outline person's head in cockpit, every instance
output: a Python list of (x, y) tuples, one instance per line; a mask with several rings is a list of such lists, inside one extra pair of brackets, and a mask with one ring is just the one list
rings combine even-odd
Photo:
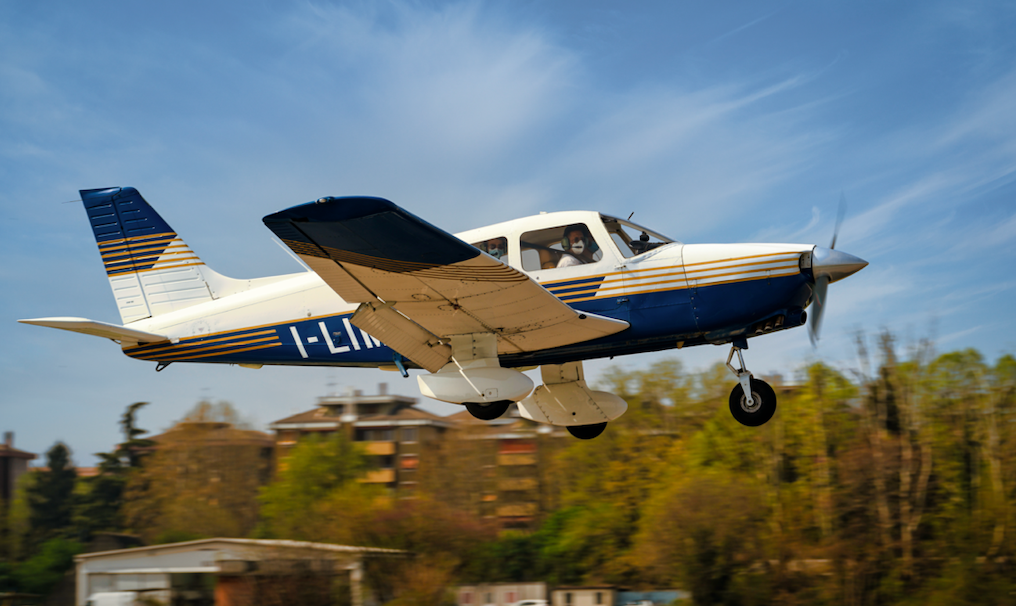
[(590, 263), (594, 261), (593, 255), (596, 249), (596, 245), (585, 226), (581, 224), (568, 225), (563, 232), (562, 246), (566, 253), (558, 263), (558, 267), (564, 267), (581, 264)]
[(486, 252), (495, 258), (500, 259), (507, 254), (507, 240), (503, 236), (498, 238), (492, 238), (486, 242)]

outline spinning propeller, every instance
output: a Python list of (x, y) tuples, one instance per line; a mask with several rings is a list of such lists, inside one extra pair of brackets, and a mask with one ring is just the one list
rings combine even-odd
[(868, 265), (866, 261), (844, 252), (835, 250), (839, 229), (845, 213), (846, 201), (845, 196), (841, 191), (837, 218), (831, 243), (829, 249), (817, 246), (812, 251), (812, 273), (814, 280), (813, 294), (814, 304), (809, 324), (809, 336), (813, 346), (817, 346), (822, 318), (827, 302), (827, 291), (829, 283), (842, 279), (851, 275)]

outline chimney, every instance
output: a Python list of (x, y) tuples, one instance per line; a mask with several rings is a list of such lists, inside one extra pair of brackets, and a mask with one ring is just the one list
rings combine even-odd
[(5, 446), (9, 449), (13, 449), (14, 445), (14, 432), (10, 431), (5, 432), (3, 437)]
[(387, 382), (383, 382), (378, 384), (378, 391), (379, 395), (383, 396), (387, 395)]

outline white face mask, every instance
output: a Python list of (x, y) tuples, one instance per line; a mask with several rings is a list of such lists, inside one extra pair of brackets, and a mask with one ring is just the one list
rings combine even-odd
[(496, 258), (500, 259), (505, 253), (505, 251), (499, 248), (495, 248), (491, 250), (487, 253)]
[(570, 249), (572, 253), (578, 254), (582, 254), (585, 248), (584, 240), (579, 240), (578, 242), (572, 243)]

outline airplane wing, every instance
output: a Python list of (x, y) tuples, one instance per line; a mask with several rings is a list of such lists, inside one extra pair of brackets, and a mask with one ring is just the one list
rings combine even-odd
[(446, 344), (452, 335), (489, 332), (497, 336), (499, 354), (536, 351), (585, 341), (620, 332), (629, 326), (627, 322), (574, 310), (524, 274), (389, 202), (378, 197), (324, 198), (264, 217), (264, 223), (346, 301), (362, 303), (352, 321), (394, 349), (433, 373), (450, 360), (451, 350)]

